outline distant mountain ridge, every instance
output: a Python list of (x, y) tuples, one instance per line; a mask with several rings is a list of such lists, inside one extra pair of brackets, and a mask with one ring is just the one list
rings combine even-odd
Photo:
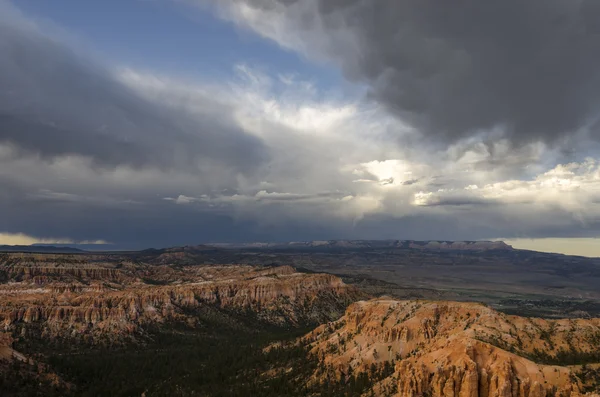
[(77, 248), (62, 246), (34, 245), (0, 245), (0, 252), (14, 252), (37, 253), (83, 253), (87, 251), (85, 251)]
[[(309, 249), (313, 250), (326, 249), (357, 249), (376, 248), (438, 250), (486, 251), (491, 250), (513, 250), (513, 247), (501, 241), (479, 241), (417, 240), (314, 240), (310, 241), (272, 242), (237, 243), (213, 243), (157, 249), (150, 249), (126, 252), (153, 253), (163, 252), (168, 253), (188, 253), (199, 252), (217, 249)], [(27, 246), (23, 245), (0, 245), (0, 252), (52, 253), (85, 253), (96, 252), (95, 250), (83, 249), (66, 246), (34, 245)], [(110, 251), (102, 251), (107, 253)]]
[(253, 243), (221, 243), (207, 244), (215, 247), (224, 248), (252, 248), (279, 249), (326, 248), (336, 249), (383, 248), (425, 249), (454, 250), (473, 250), (477, 251), (490, 250), (513, 250), (513, 247), (501, 241), (464, 241), (430, 240), (421, 241), (415, 240), (316, 240), (312, 241), (302, 241), (278, 243), (259, 242)]

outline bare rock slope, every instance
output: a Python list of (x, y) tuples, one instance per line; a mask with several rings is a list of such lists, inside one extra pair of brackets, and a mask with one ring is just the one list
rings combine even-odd
[(505, 315), (480, 304), (471, 303), (402, 301), (379, 299), (351, 304), (340, 320), (321, 326), (305, 337), (312, 351), (322, 362), (315, 375), (315, 381), (321, 381), (332, 376), (342, 379), (375, 366), (391, 363), (393, 370), (365, 395), (398, 396), (497, 396), (516, 397), (575, 396), (590, 392), (576, 375), (576, 367), (565, 365), (600, 361), (600, 319), (573, 319), (552, 321)]

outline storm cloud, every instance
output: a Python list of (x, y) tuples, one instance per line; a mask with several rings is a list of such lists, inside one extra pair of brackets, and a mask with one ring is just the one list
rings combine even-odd
[(350, 80), (366, 84), (370, 96), (431, 139), (445, 143), (484, 132), (507, 137), (514, 143), (538, 141), (554, 144), (582, 131), (600, 139), (600, 129), (597, 124), (600, 95), (600, 3), (594, 0), (513, 0), (497, 1), (463, 0), (459, 1), (411, 0), (388, 1), (354, 0), (222, 0), (221, 4), (226, 16), (289, 48), (302, 52), (310, 57), (338, 65)]
[(239, 172), (250, 172), (264, 160), (267, 154), (261, 141), (247, 134), (223, 115), (229, 111), (220, 104), (206, 98), (205, 112), (193, 114), (156, 103), (141, 96), (117, 78), (116, 73), (49, 36), (45, 35), (32, 23), (26, 20), (15, 10), (5, 3), (0, 3), (0, 98), (0, 143), (9, 144), (22, 152), (35, 154), (47, 159), (68, 155), (90, 157), (96, 165), (104, 167), (127, 165), (134, 167), (154, 167), (164, 169), (191, 169), (199, 172), (203, 164), (210, 163)]
[[(0, 238), (9, 241), (109, 241), (121, 248), (139, 248), (208, 242), (356, 238), (445, 239), (488, 239), (500, 237), (591, 236), (600, 234), (600, 164), (597, 147), (585, 140), (566, 155), (565, 146), (552, 144), (586, 133), (579, 130), (589, 125), (592, 136), (599, 90), (596, 33), (589, 24), (598, 14), (591, 2), (518, 2), (511, 0), (501, 3), (462, 1), (451, 7), (445, 3), (397, 1), (379, 7), (368, 1), (287, 1), (221, 0), (221, 14), (307, 57), (339, 67), (361, 92), (322, 88), (308, 77), (285, 70), (274, 70), (239, 61), (219, 80), (124, 67), (116, 60), (102, 59), (44, 24), (34, 21), (0, 0)], [(366, 100), (360, 89), (364, 85), (369, 93)]]

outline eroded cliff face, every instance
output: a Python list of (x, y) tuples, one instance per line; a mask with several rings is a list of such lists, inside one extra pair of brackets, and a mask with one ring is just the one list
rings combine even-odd
[(323, 322), (339, 317), (347, 305), (361, 295), (333, 275), (298, 273), (290, 266), (271, 267), (232, 265), (192, 266), (158, 265), (105, 260), (99, 257), (68, 255), (10, 254), (5, 256), (0, 272), (0, 324), (5, 332), (26, 336), (32, 333), (39, 337), (58, 337), (91, 342), (113, 342), (136, 335), (147, 325), (175, 321), (184, 322), (191, 326), (203, 326), (194, 313), (204, 307), (209, 307), (253, 317), (262, 322), (277, 325), (300, 325)]
[(317, 380), (332, 369), (341, 380), (349, 374), (367, 370), (373, 363), (377, 366), (387, 362), (393, 363), (393, 373), (376, 384), (366, 395), (399, 396), (494, 396), (517, 397), (580, 396), (581, 385), (572, 368), (558, 365), (543, 365), (544, 361), (592, 360), (600, 355), (600, 319), (546, 321), (505, 315), (479, 304), (450, 302), (422, 302), (379, 299), (366, 302), (362, 301), (352, 304), (340, 320), (321, 326), (305, 337), (314, 354), (318, 356), (323, 364), (314, 376)]

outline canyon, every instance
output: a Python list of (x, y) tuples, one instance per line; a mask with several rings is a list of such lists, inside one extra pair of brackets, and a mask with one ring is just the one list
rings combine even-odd
[[(0, 252), (0, 389), (8, 396), (40, 395), (71, 396), (122, 395), (192, 395), (323, 396), (370, 397), (374, 396), (555, 397), (597, 396), (600, 389), (600, 319), (580, 309), (560, 318), (512, 315), (487, 304), (445, 299), (449, 291), (407, 287), (408, 300), (373, 292), (374, 284), (385, 292), (396, 293), (395, 285), (382, 280), (375, 284), (345, 273), (367, 259), (370, 266), (379, 266), (377, 260), (396, 258), (424, 261), (418, 265), (450, 274), (477, 258), (487, 262), (488, 270), (499, 275), (490, 258), (533, 258), (501, 243), (451, 242), (311, 242), (301, 248), (229, 248), (221, 246), (197, 246), (115, 253), (65, 252)], [(592, 261), (573, 277), (565, 273), (563, 282), (576, 284), (583, 273), (596, 277)], [(318, 271), (318, 264), (335, 257), (336, 274)], [(546, 256), (542, 266), (532, 261), (529, 268), (548, 271)], [(397, 263), (394, 275), (408, 268)], [(434, 298), (421, 298), (425, 291)]]

